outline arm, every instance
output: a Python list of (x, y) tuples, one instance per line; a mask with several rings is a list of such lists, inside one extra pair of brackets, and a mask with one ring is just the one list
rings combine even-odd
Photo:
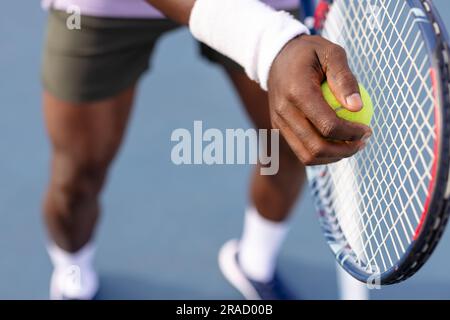
[(188, 25), (189, 21), (190, 14), (196, 0), (147, 0), (148, 4), (149, 3), (162, 12), (168, 17), (177, 22), (181, 24)]
[(169, 17), (182, 24), (190, 24), (191, 30), (196, 38), (236, 61), (245, 68), (249, 77), (260, 83), (262, 88), (268, 90), (272, 125), (279, 130), (299, 159), (306, 165), (313, 165), (331, 163), (353, 155), (365, 146), (365, 141), (371, 134), (370, 128), (340, 119), (324, 100), (320, 85), (326, 79), (332, 91), (345, 108), (351, 111), (359, 111), (362, 107), (358, 84), (349, 67), (345, 51), (340, 47), (318, 36), (309, 36), (300, 31), (302, 26), (292, 18), (268, 8), (256, 0), (146, 0)]

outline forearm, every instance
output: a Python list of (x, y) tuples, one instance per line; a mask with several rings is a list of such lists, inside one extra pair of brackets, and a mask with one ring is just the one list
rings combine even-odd
[(168, 17), (177, 22), (181, 24), (188, 25), (189, 21), (190, 14), (196, 0), (145, 0), (163, 13)]
[(146, 0), (169, 17), (181, 23), (189, 25), (191, 32), (195, 38), (235, 61), (243, 67), (249, 77), (259, 83), (262, 89), (267, 90), (267, 82), (271, 65), (278, 54), (289, 41), (301, 34), (308, 33), (308, 29), (286, 12), (278, 12), (259, 0)]
[[(258, 0), (145, 0), (172, 19), (182, 24), (188, 25), (193, 37), (235, 61), (243, 67), (250, 79), (259, 83), (262, 89), (269, 90), (269, 103), (272, 125), (280, 131), (296, 155), (304, 164), (315, 165), (331, 163), (351, 156), (365, 146), (365, 139), (371, 135), (370, 128), (340, 119), (324, 99), (321, 89), (322, 82), (327, 79), (331, 90), (345, 108), (351, 111), (359, 111), (362, 107), (357, 81), (351, 72), (344, 49), (320, 37), (299, 36), (308, 33), (308, 28), (285, 12), (278, 12)], [(359, 99), (352, 98), (351, 106), (348, 98), (357, 96)]]

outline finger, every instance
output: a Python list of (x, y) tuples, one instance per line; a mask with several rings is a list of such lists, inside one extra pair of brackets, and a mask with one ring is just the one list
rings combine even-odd
[(315, 166), (320, 165), (325, 165), (334, 163), (338, 162), (342, 160), (341, 158), (326, 158), (322, 159), (318, 159), (313, 165)]
[(338, 118), (335, 112), (324, 99), (319, 82), (311, 81), (311, 77), (304, 81), (305, 85), (302, 86), (298, 94), (292, 96), (290, 102), (297, 108), (287, 108), (289, 107), (280, 108), (279, 114), (284, 120), (289, 118), (298, 119), (299, 116), (294, 113), (294, 110), (301, 111), (323, 137), (331, 140), (350, 141), (354, 141), (367, 138), (372, 134), (370, 128), (361, 124), (351, 122)]
[(331, 141), (323, 138), (313, 125), (302, 115), (300, 111), (294, 108), (290, 108), (292, 109), (289, 117), (282, 119), (296, 136), (303, 144), (313, 157), (318, 158), (347, 158), (352, 156), (362, 149), (365, 145), (365, 142), (361, 141), (353, 142)]
[(272, 120), (274, 124), (274, 126), (280, 130), (282, 136), (288, 145), (297, 157), (303, 164), (308, 165), (306, 162), (310, 156), (307, 150), (302, 143), (296, 136), (288, 127), (284, 122), (278, 117)]
[(287, 143), (297, 157), (304, 165), (309, 166), (318, 165), (322, 165), (334, 163), (343, 159), (341, 158), (322, 158), (320, 159), (314, 158), (312, 154), (304, 147), (302, 143), (288, 126), (280, 126), (280, 130)]
[(349, 67), (346, 52), (342, 47), (334, 44), (330, 44), (318, 56), (323, 68), (329, 85), (332, 92), (340, 103), (344, 107), (350, 111), (356, 112), (361, 110), (363, 106), (361, 95), (359, 89), (358, 82)]

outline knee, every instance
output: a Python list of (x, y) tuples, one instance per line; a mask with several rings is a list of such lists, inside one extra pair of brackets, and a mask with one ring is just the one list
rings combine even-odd
[(90, 201), (96, 201), (100, 193), (108, 170), (109, 162), (107, 158), (103, 157), (98, 157), (88, 156), (83, 158), (79, 157), (63, 155), (55, 155), (53, 161), (51, 182), (49, 195), (53, 202), (57, 207), (59, 212), (72, 212), (78, 207)]

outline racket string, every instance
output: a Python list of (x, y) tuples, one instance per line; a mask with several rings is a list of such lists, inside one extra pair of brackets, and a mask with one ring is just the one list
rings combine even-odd
[(329, 227), (329, 238), (341, 241), (341, 249), (352, 255), (355, 263), (368, 272), (375, 270), (385, 271), (395, 265), (405, 252), (412, 241), (426, 202), (431, 176), (431, 167), (434, 160), (435, 126), (434, 98), (430, 72), (431, 63), (426, 52), (425, 41), (420, 34), (416, 17), (406, 1), (355, 1), (343, 0), (334, 2), (325, 23), (323, 35), (346, 49), (350, 66), (358, 79), (368, 90), (373, 100), (375, 111), (372, 127), (374, 134), (366, 149), (352, 158), (315, 170), (308, 169), (313, 177), (321, 170), (329, 177), (319, 178), (322, 194), (316, 197), (318, 206), (325, 211), (322, 224)]

